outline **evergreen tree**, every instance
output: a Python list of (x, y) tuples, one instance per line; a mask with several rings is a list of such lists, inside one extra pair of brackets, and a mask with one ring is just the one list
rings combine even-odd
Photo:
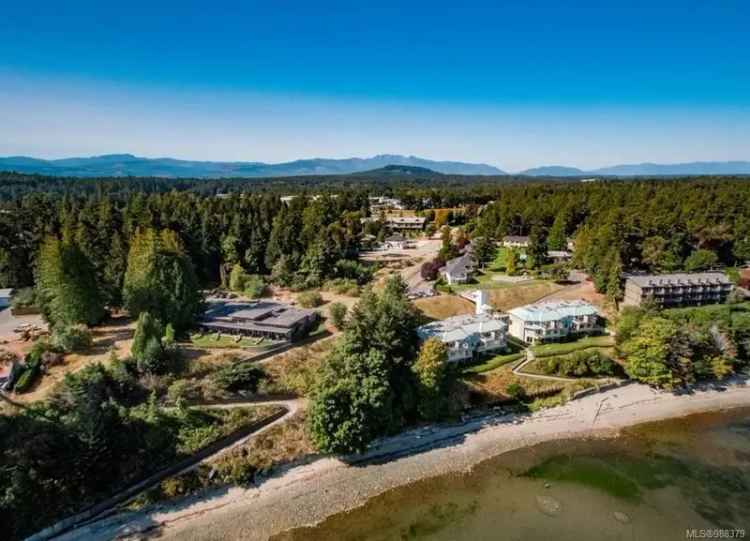
[(158, 233), (152, 229), (138, 231), (132, 240), (128, 260), (128, 265), (124, 280), (123, 297), (125, 306), (135, 318), (142, 312), (148, 311), (158, 319), (171, 324), (178, 330), (183, 330), (189, 327), (202, 309), (203, 300), (192, 263), (184, 252), (180, 240), (174, 232), (167, 230)]
[(546, 263), (547, 255), (547, 247), (545, 233), (541, 227), (536, 225), (532, 227), (530, 234), (528, 247), (526, 252), (527, 258), (526, 263), (528, 268), (533, 269), (539, 269)]
[(411, 368), (416, 353), (418, 314), (406, 297), (406, 284), (398, 277), (389, 279), (381, 295), (367, 289), (351, 312), (341, 343), (329, 358), (313, 394), (309, 424), (311, 435), (318, 448), (327, 452), (362, 452), (371, 440), (417, 418), (416, 380)]
[(447, 366), (448, 354), (446, 345), (437, 338), (430, 338), (422, 344), (418, 357), (412, 368), (417, 380), (419, 401), (419, 413), (425, 420), (436, 420), (445, 415), (450, 408), (450, 404), (447, 393), (451, 383), (451, 372)]
[(566, 209), (562, 209), (556, 216), (548, 235), (547, 246), (550, 250), (565, 250), (567, 247), (567, 231), (569, 216), (569, 211)]
[(61, 241), (54, 237), (48, 237), (40, 251), (37, 282), (37, 298), (44, 316), (53, 325), (85, 324), (91, 326), (100, 322), (105, 315), (104, 304), (96, 279), (93, 267), (76, 245)]

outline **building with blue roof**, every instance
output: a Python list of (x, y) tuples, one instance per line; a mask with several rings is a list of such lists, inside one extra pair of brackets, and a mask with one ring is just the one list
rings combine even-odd
[(588, 302), (581, 300), (555, 301), (537, 303), (515, 308), (509, 311), (510, 323), (509, 331), (512, 336), (526, 343), (534, 343), (563, 340), (571, 336), (586, 334), (600, 334), (603, 330), (602, 320), (596, 308)]

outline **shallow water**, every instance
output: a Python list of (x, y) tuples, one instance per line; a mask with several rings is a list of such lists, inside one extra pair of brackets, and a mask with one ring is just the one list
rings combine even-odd
[(750, 539), (750, 410), (736, 410), (729, 413), (710, 414), (639, 426), (614, 439), (556, 441), (509, 453), (483, 463), (469, 474), (438, 477), (389, 491), (356, 510), (331, 517), (315, 528), (302, 528), (276, 536), (277, 541), (304, 540), (384, 541), (389, 540), (480, 541), (487, 540), (637, 540), (688, 539), (693, 528), (696, 535), (718, 536), (717, 528), (738, 538), (742, 529)]

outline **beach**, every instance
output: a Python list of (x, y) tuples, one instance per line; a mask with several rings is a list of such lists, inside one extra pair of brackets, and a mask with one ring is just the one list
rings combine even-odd
[(468, 471), (481, 462), (506, 452), (557, 439), (616, 437), (621, 429), (639, 424), (707, 412), (750, 406), (750, 388), (747, 378), (736, 378), (726, 385), (706, 387), (688, 394), (673, 394), (634, 383), (577, 399), (565, 405), (540, 411), (533, 414), (487, 415), (466, 420), (460, 424), (415, 429), (378, 442), (364, 456), (341, 459), (324, 457), (311, 459), (308, 463), (280, 469), (252, 488), (228, 487), (133, 512), (111, 516), (60, 536), (67, 540), (128, 538), (137, 539), (147, 534), (157, 534), (166, 539), (209, 540), (228, 539), (261, 540), (288, 529), (317, 524), (329, 516), (361, 506), (369, 499), (390, 489), (435, 476)]

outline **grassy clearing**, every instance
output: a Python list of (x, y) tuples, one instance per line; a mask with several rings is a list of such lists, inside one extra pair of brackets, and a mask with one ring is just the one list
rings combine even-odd
[(331, 338), (323, 339), (308, 345), (292, 349), (275, 357), (263, 365), (264, 370), (270, 377), (270, 381), (261, 383), (261, 388), (267, 392), (290, 393), (305, 397), (311, 390), (318, 372), (326, 357), (334, 346), (337, 339)]
[(193, 334), (190, 338), (190, 343), (197, 347), (208, 349), (243, 349), (266, 350), (281, 344), (264, 338), (251, 338), (243, 337), (238, 340), (237, 337), (227, 335), (213, 334)]
[(533, 303), (548, 295), (556, 292), (564, 287), (560, 285), (549, 281), (538, 280), (530, 282), (513, 285), (510, 287), (489, 290), (489, 301), (492, 306), (499, 310), (504, 311), (520, 306)]
[[(238, 467), (233, 471), (226, 465), (222, 473), (226, 476), (233, 475), (237, 477), (237, 484), (251, 482), (257, 470), (256, 464), (265, 464), (272, 448), (282, 449), (290, 456), (299, 457), (302, 450), (307, 451), (309, 444), (305, 437), (303, 427), (296, 416), (284, 424), (276, 426), (258, 437), (262, 443), (262, 450), (251, 456), (247, 456), (246, 446), (254, 449), (258, 444), (255, 440), (230, 453), (230, 457), (222, 456), (217, 462), (225, 461), (235, 456), (243, 457), (250, 461), (254, 469), (246, 470)], [(144, 492), (124, 507), (129, 510), (138, 510), (149, 505), (198, 492), (206, 488), (236, 480), (214, 474), (213, 465), (201, 464), (199, 467), (186, 473), (165, 479), (159, 485)], [(223, 417), (223, 428), (211, 435), (211, 441), (198, 430), (186, 436), (185, 447), (198, 449), (223, 436), (229, 435), (241, 428), (276, 413), (279, 408), (274, 406), (259, 406), (252, 408), (239, 408), (228, 410), (201, 410), (202, 415)], [(245, 479), (241, 476), (249, 471), (250, 478)], [(189, 411), (193, 415), (197, 408)], [(229, 464), (236, 463), (235, 458)], [(269, 445), (268, 438), (272, 440)]]
[(503, 289), (515, 287), (522, 285), (527, 285), (535, 281), (530, 278), (528, 282), (514, 283), (494, 280), (494, 277), (503, 273), (487, 271), (479, 271), (471, 282), (464, 284), (458, 284), (450, 286), (453, 291), (460, 292), (470, 290), (483, 289), (481, 290), (498, 289)]
[(507, 400), (512, 398), (507, 391), (508, 385), (517, 384), (523, 387), (527, 395), (533, 395), (541, 393), (561, 391), (566, 383), (560, 382), (527, 378), (513, 374), (511, 363), (506, 363), (492, 370), (476, 374), (465, 374), (464, 380), (469, 387), (472, 395), (472, 403), (479, 406), (496, 402), (500, 400)]
[(523, 388), (525, 395), (532, 399), (528, 406), (530, 409), (559, 405), (567, 402), (575, 392), (596, 385), (596, 380), (588, 379), (581, 379), (574, 382), (565, 382), (537, 379), (514, 374), (511, 363), (507, 363), (489, 371), (476, 374), (465, 373), (463, 380), (469, 389), (470, 401), (471, 406), (482, 406), (513, 399), (508, 392), (508, 387), (513, 384), (519, 385)]
[(614, 340), (612, 336), (608, 335), (594, 336), (582, 338), (576, 341), (572, 342), (553, 343), (536, 345), (531, 347), (531, 351), (538, 357), (543, 357), (557, 355), (565, 355), (577, 351), (595, 347), (606, 348), (610, 348), (614, 346)]
[(228, 436), (248, 425), (279, 412), (282, 409), (277, 406), (259, 406), (227, 409), (215, 408), (191, 408), (181, 412), (176, 411), (169, 416), (174, 418), (180, 427), (177, 436), (179, 443), (177, 449), (179, 453), (186, 456), (192, 454), (224, 437)]
[(475, 310), (474, 304), (470, 301), (461, 297), (453, 295), (441, 295), (433, 297), (418, 299), (414, 302), (415, 306), (428, 318), (434, 320), (440, 320), (459, 315), (473, 314)]
[(507, 255), (508, 249), (501, 246), (497, 248), (496, 254), (493, 260), (488, 265), (488, 269), (492, 271), (505, 271), (506, 267)]

